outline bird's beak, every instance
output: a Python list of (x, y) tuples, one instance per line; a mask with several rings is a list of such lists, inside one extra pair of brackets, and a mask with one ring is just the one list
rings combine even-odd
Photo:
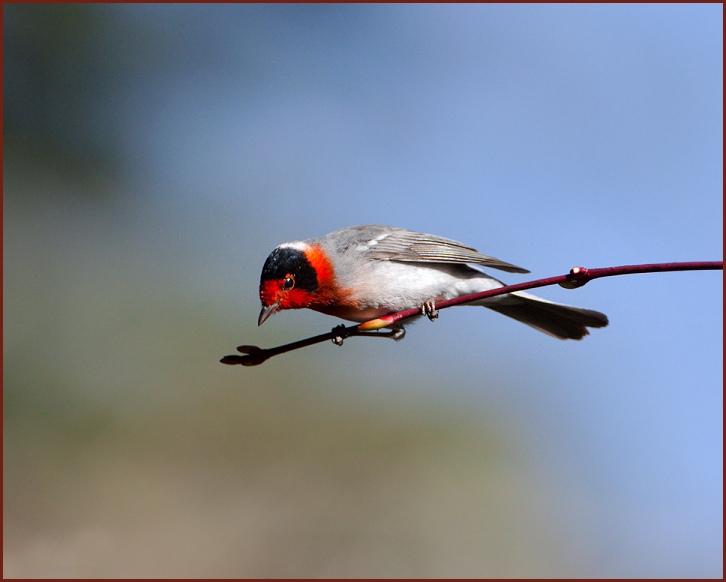
[(279, 306), (279, 302), (276, 302), (266, 307), (263, 306), (258, 318), (258, 326), (260, 326), (276, 311)]

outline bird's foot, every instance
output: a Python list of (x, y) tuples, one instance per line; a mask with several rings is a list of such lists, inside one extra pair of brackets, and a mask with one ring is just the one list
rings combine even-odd
[(422, 305), (421, 310), (421, 314), (427, 316), (431, 322), (438, 318), (440, 312), (435, 308), (435, 304), (434, 300), (428, 300)]
[(397, 328), (393, 328), (385, 335), (393, 340), (398, 341), (402, 340), (405, 336), (406, 332), (405, 328), (402, 326)]
[(332, 343), (338, 346), (342, 346), (346, 338), (350, 336), (345, 325), (342, 324), (337, 326), (331, 330), (335, 335), (331, 338)]

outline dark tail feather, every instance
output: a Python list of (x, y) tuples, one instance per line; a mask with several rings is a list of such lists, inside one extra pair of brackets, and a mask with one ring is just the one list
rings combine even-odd
[(600, 328), (608, 325), (608, 319), (606, 315), (597, 311), (549, 302), (521, 292), (514, 294), (510, 294), (502, 302), (484, 305), (488, 308), (526, 324), (545, 333), (561, 339), (574, 339), (578, 340), (589, 334), (587, 327)]

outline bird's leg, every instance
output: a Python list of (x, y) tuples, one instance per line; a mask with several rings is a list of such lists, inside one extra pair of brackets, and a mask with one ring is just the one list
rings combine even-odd
[(435, 300), (431, 299), (423, 303), (421, 310), (421, 314), (427, 316), (430, 321), (434, 321), (439, 316), (439, 312), (435, 307)]

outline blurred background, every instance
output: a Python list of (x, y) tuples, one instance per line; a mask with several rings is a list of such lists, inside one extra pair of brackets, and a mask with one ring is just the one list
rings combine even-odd
[[(243, 342), (267, 347), (327, 331), (340, 321), (314, 312), (285, 312), (257, 328), (259, 272), (274, 246), (356, 224), (386, 223), (457, 239), (542, 277), (566, 273), (573, 265), (597, 266), (723, 258), (723, 5), (4, 5), (4, 576), (9, 577), (723, 577), (723, 294), (721, 271), (637, 275), (599, 280), (572, 292), (555, 286), (537, 291), (546, 298), (604, 311), (612, 323), (579, 342), (561, 342), (483, 308), (457, 308), (412, 326), (402, 343), (349, 339), (341, 349), (327, 343), (279, 356), (256, 368), (224, 367), (218, 360)], [(524, 282), (522, 275), (499, 274), (507, 282)]]

